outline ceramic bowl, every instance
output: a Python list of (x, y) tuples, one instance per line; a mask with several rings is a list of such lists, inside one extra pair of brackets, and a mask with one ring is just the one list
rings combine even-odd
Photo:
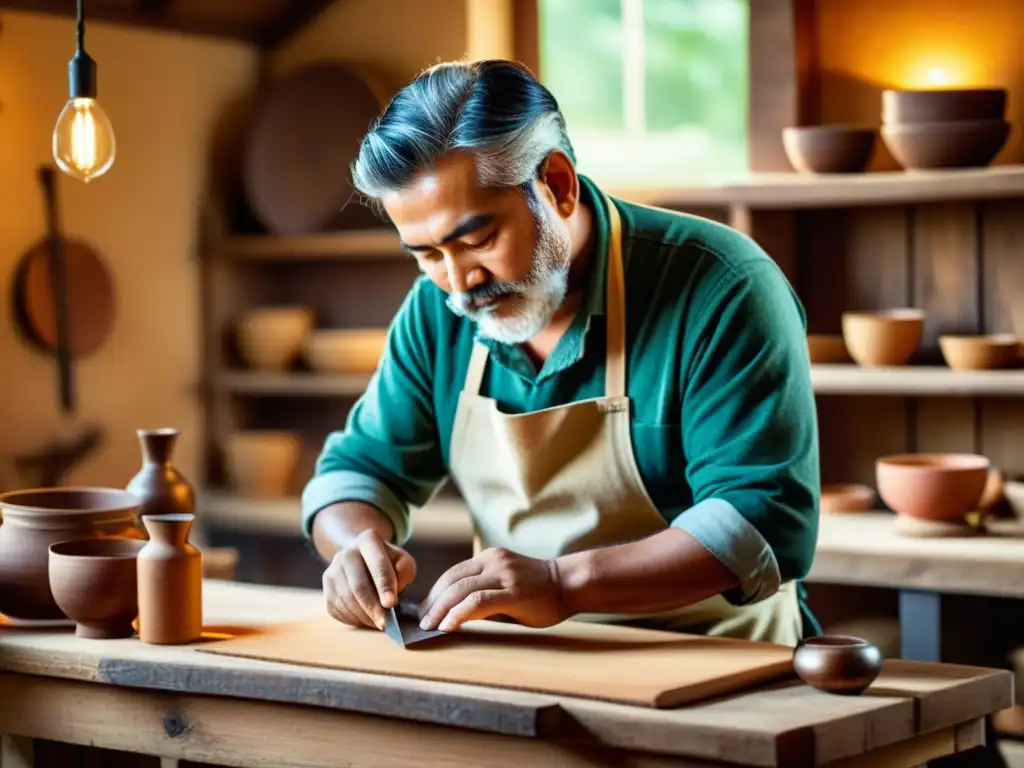
[(843, 339), (851, 357), (859, 364), (865, 366), (898, 366), (907, 363), (920, 344), (924, 327), (924, 314), (921, 310), (909, 308), (875, 311), (845, 311), (842, 316)]
[(66, 621), (67, 617), (54, 601), (49, 582), (49, 545), (73, 539), (109, 537), (146, 538), (136, 522), (141, 500), (133, 494), (116, 488), (62, 487), (14, 490), (0, 495), (3, 523), (0, 527), (0, 613), (10, 618), (23, 620)]
[(304, 355), (309, 366), (315, 371), (332, 373), (355, 372), (369, 373), (376, 370), (387, 339), (387, 329), (325, 329), (313, 331), (305, 342)]
[(290, 495), (292, 482), (301, 453), (301, 440), (297, 433), (283, 431), (263, 430), (235, 432), (227, 437), (225, 449), (225, 457), (228, 473), (237, 492), (243, 496), (267, 499), (277, 499)]
[(310, 307), (298, 306), (274, 306), (251, 310), (242, 315), (236, 329), (236, 339), (239, 352), (244, 362), (252, 369), (269, 372), (280, 372), (286, 370), (293, 364), (314, 324), (315, 316)]
[(892, 510), (904, 516), (933, 521), (959, 521), (978, 507), (989, 479), (990, 462), (986, 456), (971, 454), (932, 454), (920, 453), (881, 457), (876, 462), (876, 484), (879, 496)]
[(784, 149), (791, 164), (796, 171), (803, 173), (821, 174), (836, 173), (859, 173), (865, 171), (876, 143), (877, 129), (862, 125), (837, 125), (784, 127), (782, 134)]
[(810, 334), (807, 338), (809, 356), (811, 364), (841, 363), (849, 361), (850, 357), (844, 341), (841, 335)]
[(803, 640), (794, 650), (793, 659), (794, 670), (805, 683), (821, 690), (836, 694), (855, 695), (862, 693), (878, 676), (882, 668), (882, 657), (878, 647), (866, 640), (848, 635), (821, 635)]
[(1007, 89), (985, 88), (972, 89), (888, 90), (882, 91), (882, 121), (887, 124), (903, 124), (974, 120), (1004, 120), (1007, 101)]
[(1016, 336), (1007, 335), (981, 335), (977, 336), (945, 335), (940, 336), (938, 341), (943, 357), (949, 367), (958, 370), (981, 370), (1013, 367), (1019, 363), (1019, 348)]
[(1024, 519), (1024, 482), (1016, 480), (1009, 480), (1004, 482), (1003, 489), (1004, 494), (1015, 516), (1020, 519)]
[(76, 636), (95, 639), (125, 638), (134, 635), (133, 623), (138, 614), (137, 579), (137, 555), (148, 542), (136, 539), (112, 537), (76, 540), (56, 543), (49, 547), (49, 580), (54, 599), (63, 612), (76, 623)]
[(820, 511), (827, 513), (839, 513), (869, 510), (874, 504), (876, 496), (875, 491), (866, 485), (855, 483), (839, 483), (822, 485), (820, 500)]
[(965, 120), (961, 121), (883, 125), (881, 131), (882, 139), (894, 158), (904, 169), (917, 170), (987, 166), (999, 154), (1009, 137), (1010, 124), (1002, 119), (990, 120)]

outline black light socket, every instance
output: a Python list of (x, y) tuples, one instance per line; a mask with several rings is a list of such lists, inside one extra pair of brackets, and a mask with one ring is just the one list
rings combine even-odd
[(69, 94), (71, 98), (88, 98), (95, 99), (97, 95), (96, 63), (85, 51), (78, 49), (68, 65), (69, 81)]

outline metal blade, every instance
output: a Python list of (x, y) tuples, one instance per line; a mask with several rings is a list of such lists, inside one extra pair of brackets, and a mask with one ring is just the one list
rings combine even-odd
[(400, 601), (398, 606), (389, 610), (385, 627), (385, 631), (391, 639), (404, 648), (417, 643), (446, 633), (439, 630), (424, 630), (419, 627), (418, 603), (407, 601)]

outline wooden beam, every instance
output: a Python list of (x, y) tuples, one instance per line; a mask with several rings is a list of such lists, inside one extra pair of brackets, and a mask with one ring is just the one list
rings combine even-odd
[(255, 41), (265, 51), (276, 48), (303, 28), (328, 8), (335, 0), (291, 0), (286, 9), (278, 17), (265, 25)]
[[(86, 6), (87, 35), (89, 21), (94, 20), (143, 28), (175, 31), (185, 34), (254, 43), (252, 31), (249, 25), (244, 23), (232, 24), (153, 14), (146, 10), (153, 3), (145, 3), (146, 8), (117, 6), (110, 6), (93, 3)], [(76, 18), (75, 0), (0, 0), (0, 10), (7, 9), (33, 12), (65, 18)]]

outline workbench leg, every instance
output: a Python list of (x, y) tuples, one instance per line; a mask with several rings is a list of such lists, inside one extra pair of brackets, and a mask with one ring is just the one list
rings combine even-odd
[(34, 768), (35, 764), (34, 757), (34, 744), (32, 738), (4, 735), (0, 737), (0, 768)]
[[(935, 592), (908, 590), (899, 590), (899, 607), (901, 654), (903, 659), (931, 662), (942, 662), (942, 594)], [(991, 716), (985, 718), (985, 730), (986, 742), (984, 746), (967, 752), (931, 761), (928, 768), (1008, 768), (998, 748), (998, 740), (994, 730)]]

